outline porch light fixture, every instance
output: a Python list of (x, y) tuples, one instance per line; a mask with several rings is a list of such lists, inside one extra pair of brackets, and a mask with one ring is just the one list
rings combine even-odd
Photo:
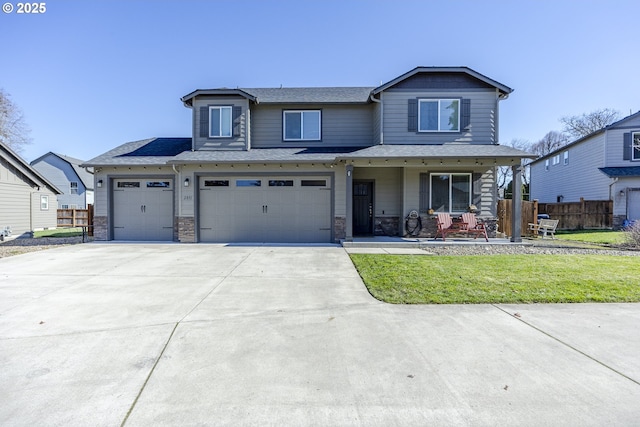
[(187, 177), (186, 179), (185, 177), (184, 183), (184, 187), (189, 187), (190, 183), (190, 179)]
[(97, 182), (97, 186), (98, 188), (102, 188), (103, 181), (102, 180), (98, 180)]
[(626, 194), (625, 193), (624, 190), (620, 190), (619, 194), (621, 198), (622, 197)]

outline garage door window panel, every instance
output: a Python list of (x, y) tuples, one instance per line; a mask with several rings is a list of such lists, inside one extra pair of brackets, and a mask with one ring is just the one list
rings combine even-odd
[(236, 187), (261, 187), (261, 180), (245, 179), (239, 179), (241, 180), (236, 180)]

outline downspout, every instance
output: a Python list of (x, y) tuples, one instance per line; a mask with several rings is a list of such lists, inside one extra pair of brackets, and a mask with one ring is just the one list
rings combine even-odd
[(612, 190), (612, 186), (618, 182), (619, 180), (619, 178), (617, 177), (613, 179), (613, 180), (609, 185), (609, 200), (613, 200)]
[[(375, 98), (373, 94), (370, 95), (370, 100), (375, 103), (380, 104), (380, 140), (379, 144), (382, 145), (384, 144), (383, 119), (384, 118), (383, 113), (383, 109), (382, 100), (379, 100)], [(382, 98), (382, 93), (380, 95)]]

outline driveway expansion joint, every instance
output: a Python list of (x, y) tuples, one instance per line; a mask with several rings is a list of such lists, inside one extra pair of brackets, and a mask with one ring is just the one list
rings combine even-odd
[(585, 352), (542, 329), (523, 319), (517, 313), (513, 314), (501, 307), (495, 304), (490, 304), (494, 307), (511, 317), (521, 322), (531, 328), (556, 341), (566, 347), (582, 355), (596, 363), (624, 378), (640, 386), (640, 381), (629, 376)]

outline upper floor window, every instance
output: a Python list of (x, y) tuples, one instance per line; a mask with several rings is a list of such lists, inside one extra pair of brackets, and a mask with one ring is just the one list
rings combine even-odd
[(210, 106), (209, 109), (210, 120), (209, 133), (209, 137), (213, 138), (228, 137), (232, 136), (232, 106)]
[(546, 159), (545, 162), (545, 170), (547, 170), (548, 172), (549, 168), (549, 159)]
[(640, 160), (640, 132), (633, 132), (632, 135), (632, 160)]
[(72, 181), (70, 183), (70, 194), (78, 194), (78, 182)]
[(321, 140), (321, 110), (306, 110), (302, 111), (283, 111), (283, 139), (286, 141), (298, 141), (302, 140), (313, 141), (317, 141)]
[(569, 152), (567, 151), (566, 150), (563, 154), (563, 163), (564, 165), (568, 165), (569, 163)]
[(418, 105), (418, 132), (460, 132), (460, 99), (420, 99)]

